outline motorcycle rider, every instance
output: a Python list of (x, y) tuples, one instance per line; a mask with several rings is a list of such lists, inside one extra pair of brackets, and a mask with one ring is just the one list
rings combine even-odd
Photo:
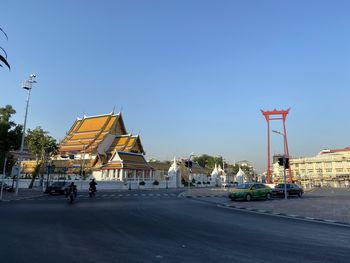
[(73, 193), (76, 198), (77, 194), (77, 188), (75, 184), (73, 183), (75, 182), (71, 182), (70, 186), (69, 184), (68, 190), (66, 194), (66, 198), (67, 197), (73, 192)]
[(93, 178), (89, 184), (89, 192), (93, 194), (95, 194), (96, 190), (96, 188), (97, 182), (96, 184), (95, 179), (94, 180)]

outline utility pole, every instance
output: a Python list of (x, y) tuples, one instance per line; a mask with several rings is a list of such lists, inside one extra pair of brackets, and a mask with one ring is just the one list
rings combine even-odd
[(0, 199), (1, 202), (3, 199), (3, 193), (4, 181), (6, 169), (7, 160), (7, 156), (5, 155), (4, 165), (3, 170), (3, 174), (1, 186)]
[(273, 132), (282, 136), (283, 136), (284, 144), (283, 143), (284, 147), (283, 164), (284, 183), (284, 196), (285, 198), (283, 199), (287, 200), (287, 194), (286, 177), (286, 168), (287, 164), (286, 153), (286, 141), (285, 134), (282, 133), (278, 131), (274, 130), (271, 131)]
[(188, 172), (188, 194), (190, 194), (190, 189), (191, 179), (190, 181), (191, 177), (191, 167), (193, 167), (189, 164), (191, 164), (191, 160), (192, 156), (195, 156), (193, 155), (195, 154), (191, 153), (188, 160), (188, 166), (187, 164)]
[(37, 78), (35, 74), (32, 74), (28, 77), (30, 78), (22, 83), (22, 88), (26, 90), (27, 90), (27, 96), (26, 105), (25, 118), (23, 128), (21, 143), (20, 152), (20, 159), (19, 161), (20, 165), (19, 172), (16, 179), (16, 188), (15, 193), (16, 197), (18, 195), (19, 179), (20, 176), (22, 171), (22, 164), (24, 149), (24, 144), (26, 129), (27, 118), (29, 102), (32, 86), (33, 83), (38, 83), (33, 79)]

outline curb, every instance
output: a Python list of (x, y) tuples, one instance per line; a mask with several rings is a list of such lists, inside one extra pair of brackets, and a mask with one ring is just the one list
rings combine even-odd
[(327, 224), (340, 226), (345, 227), (349, 227), (350, 229), (350, 223), (333, 220), (324, 219), (302, 216), (291, 214), (282, 213), (274, 212), (269, 210), (265, 210), (253, 208), (242, 207), (242, 206), (229, 205), (225, 204), (227, 205), (217, 205), (218, 207), (235, 210), (243, 211), (253, 213), (275, 216), (286, 218), (311, 222)]
[(226, 195), (198, 195), (194, 196), (192, 195), (188, 196), (184, 196), (184, 197), (191, 198), (201, 198), (216, 197), (228, 197), (227, 193)]
[[(265, 210), (261, 209), (245, 207), (236, 205), (230, 205), (226, 204), (226, 205), (216, 203), (218, 207), (235, 210), (266, 215), (286, 218), (311, 222), (320, 223), (345, 227), (349, 227), (350, 229), (350, 223), (333, 220), (303, 216), (296, 215), (294, 214), (280, 213), (269, 210)], [(208, 195), (188, 196), (184, 196), (185, 191), (184, 193), (182, 193), (177, 197), (196, 198), (221, 197), (227, 197), (227, 195)]]

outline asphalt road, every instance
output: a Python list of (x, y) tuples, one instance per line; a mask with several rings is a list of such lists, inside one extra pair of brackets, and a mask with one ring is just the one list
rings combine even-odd
[(103, 196), (101, 193), (93, 200), (81, 196), (72, 206), (62, 197), (52, 196), (27, 200), (0, 203), (0, 262), (112, 262), (349, 262), (350, 254), (350, 228), (314, 223), (231, 210), (218, 207), (214, 204), (193, 199), (177, 197), (178, 191), (171, 190), (167, 191), (134, 191)]

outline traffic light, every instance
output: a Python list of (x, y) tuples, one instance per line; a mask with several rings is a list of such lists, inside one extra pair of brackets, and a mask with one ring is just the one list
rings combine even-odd
[(285, 158), (281, 157), (279, 158), (278, 159), (278, 164), (281, 166), (285, 165), (284, 164), (283, 159)]
[(287, 169), (289, 168), (289, 158), (285, 158), (285, 164), (284, 168)]
[(285, 169), (288, 169), (289, 167), (289, 158), (280, 157), (279, 159), (278, 157), (278, 163), (280, 166), (284, 166)]
[(185, 167), (190, 168), (192, 168), (192, 161), (187, 160), (183, 163), (185, 163)]

